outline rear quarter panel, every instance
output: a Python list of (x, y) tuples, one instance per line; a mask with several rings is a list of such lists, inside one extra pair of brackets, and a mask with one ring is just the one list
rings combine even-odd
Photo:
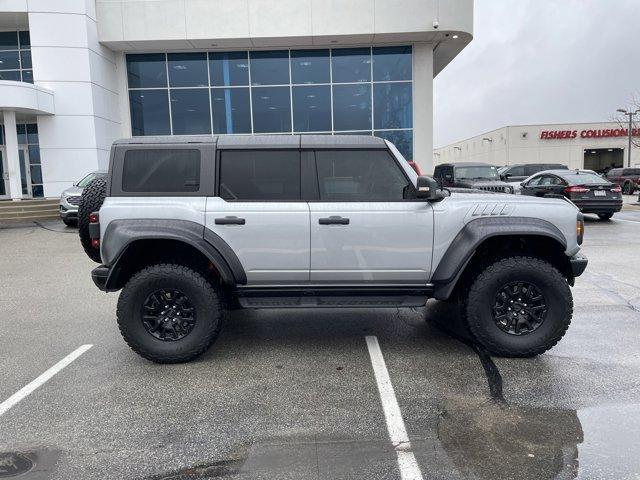
[(112, 220), (131, 219), (160, 219), (183, 220), (194, 222), (203, 225), (205, 224), (205, 217), (206, 197), (175, 197), (107, 197), (104, 202), (99, 212), (101, 237), (103, 240), (107, 228)]

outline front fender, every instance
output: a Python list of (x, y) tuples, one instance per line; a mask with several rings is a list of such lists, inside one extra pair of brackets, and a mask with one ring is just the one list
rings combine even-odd
[(565, 250), (568, 242), (562, 232), (553, 224), (543, 219), (524, 217), (485, 217), (470, 221), (460, 230), (449, 246), (434, 272), (430, 281), (434, 286), (434, 298), (443, 300), (449, 298), (458, 280), (480, 244), (489, 238), (499, 236), (546, 236), (560, 243)]

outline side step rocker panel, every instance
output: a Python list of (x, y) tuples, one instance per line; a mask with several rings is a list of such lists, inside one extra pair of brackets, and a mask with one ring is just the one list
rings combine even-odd
[(429, 286), (412, 287), (318, 287), (298, 288), (276, 287), (242, 287), (237, 290), (238, 299), (242, 307), (247, 308), (350, 308), (364, 307), (368, 308), (411, 307), (417, 307), (424, 306), (428, 298), (432, 297), (433, 289)]

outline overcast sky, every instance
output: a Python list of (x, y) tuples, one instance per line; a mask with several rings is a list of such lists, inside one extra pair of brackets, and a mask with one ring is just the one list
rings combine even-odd
[(434, 80), (434, 145), (438, 147), (507, 125), (547, 123), (609, 121), (617, 108), (628, 106), (640, 90), (640, 0), (475, 0), (474, 39)]

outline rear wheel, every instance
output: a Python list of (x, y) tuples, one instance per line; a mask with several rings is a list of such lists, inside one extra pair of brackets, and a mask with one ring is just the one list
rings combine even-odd
[(77, 221), (75, 220), (65, 218), (61, 220), (63, 221), (63, 223), (67, 226), (73, 226), (77, 225)]
[(146, 268), (134, 275), (124, 287), (118, 301), (117, 312), (118, 323), (122, 336), (130, 347), (141, 356), (156, 363), (177, 363), (186, 362), (195, 358), (207, 350), (218, 335), (222, 322), (222, 309), (219, 292), (199, 273), (187, 267), (173, 264), (158, 264)]
[(613, 213), (606, 213), (604, 214), (598, 214), (598, 217), (601, 219), (599, 220), (607, 221), (611, 219), (613, 215)]
[(499, 260), (488, 266), (478, 274), (472, 282), (463, 304), (464, 315), (473, 339), (492, 354), (509, 357), (531, 357), (542, 353), (553, 347), (564, 335), (571, 321), (573, 306), (572, 296), (567, 281), (557, 269), (544, 260), (523, 256), (515, 256)]
[(105, 199), (107, 182), (105, 178), (98, 177), (91, 181), (83, 190), (78, 211), (78, 217), (77, 221), (80, 240), (86, 254), (95, 262), (101, 263), (100, 250), (92, 246), (89, 234), (89, 214), (99, 211)]

